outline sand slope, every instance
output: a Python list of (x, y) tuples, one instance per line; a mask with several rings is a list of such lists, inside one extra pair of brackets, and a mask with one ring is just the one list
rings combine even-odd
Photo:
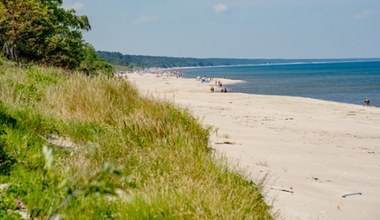
[[(367, 107), (294, 97), (253, 95), (233, 93), (210, 93), (209, 85), (190, 79), (159, 77), (148, 75), (129, 74), (128, 78), (146, 95), (169, 100), (182, 107), (188, 108), (203, 124), (214, 126), (219, 131), (211, 137), (211, 145), (230, 159), (232, 164), (237, 161), (240, 167), (250, 172), (250, 176), (256, 183), (268, 174), (264, 190), (266, 199), (270, 205), (273, 201), (274, 211), (278, 210), (278, 217), (282, 219), (380, 219), (380, 108)], [(223, 84), (236, 83), (230, 80), (222, 79)], [(346, 193), (362, 193), (342, 198)]]

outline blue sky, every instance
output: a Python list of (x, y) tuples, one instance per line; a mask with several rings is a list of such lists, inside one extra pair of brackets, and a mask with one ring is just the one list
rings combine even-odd
[(64, 0), (64, 8), (74, 8), (78, 14), (88, 15), (93, 29), (84, 35), (86, 40), (95, 46), (96, 50), (116, 51), (125, 54), (151, 55), (185, 57), (253, 58), (357, 58), (380, 57), (380, 0), (223, 0), (78, 0)]

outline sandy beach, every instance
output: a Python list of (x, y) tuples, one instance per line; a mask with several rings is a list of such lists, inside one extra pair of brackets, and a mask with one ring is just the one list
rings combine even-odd
[[(266, 176), (263, 192), (268, 204), (272, 205), (277, 219), (380, 219), (380, 108), (361, 106), (305, 98), (234, 93), (220, 93), (219, 87), (215, 87), (216, 92), (211, 93), (209, 84), (190, 79), (171, 77), (158, 77), (153, 74), (128, 74), (128, 80), (135, 84), (142, 94), (170, 101), (182, 108), (188, 108), (203, 125), (212, 126), (218, 131), (211, 135), (210, 145), (219, 153), (226, 155), (232, 166), (237, 163), (240, 169), (249, 173), (249, 178), (258, 183)], [(240, 82), (224, 79), (219, 79), (225, 85)]]

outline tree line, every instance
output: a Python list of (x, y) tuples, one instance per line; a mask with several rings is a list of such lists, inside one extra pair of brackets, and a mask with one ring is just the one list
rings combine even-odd
[(97, 51), (97, 54), (107, 61), (114, 65), (125, 66), (131, 68), (143, 68), (158, 67), (162, 68), (185, 67), (194, 67), (217, 66), (240, 65), (249, 65), (272, 64), (304, 63), (323, 62), (339, 62), (346, 61), (369, 60), (374, 60), (372, 59), (242, 59), (220, 58), (183, 58), (173, 57), (155, 56), (151, 56), (133, 55), (123, 54), (119, 52)]
[(20, 63), (27, 62), (33, 62), (41, 64), (60, 67), (73, 70), (73, 69), (80, 70), (88, 74), (98, 71), (108, 73), (112, 71), (112, 66), (99, 57), (96, 53), (95, 49), (89, 44), (85, 42), (82, 35), (82, 31), (90, 31), (91, 27), (87, 16), (78, 16), (74, 9), (67, 10), (62, 7), (62, 0), (0, 0), (0, 42), (1, 50), (4, 56), (9, 59)]
[[(256, 64), (267, 62), (269, 60), (259, 59), (255, 60), (251, 59), (235, 59), (213, 58), (187, 58), (175, 57), (153, 56), (133, 55), (123, 54), (118, 52), (97, 51), (97, 54), (107, 61), (115, 65), (126, 66), (130, 68), (144, 68), (157, 67), (166, 68), (179, 67), (210, 66), (233, 65)], [(277, 60), (271, 60), (273, 62)]]

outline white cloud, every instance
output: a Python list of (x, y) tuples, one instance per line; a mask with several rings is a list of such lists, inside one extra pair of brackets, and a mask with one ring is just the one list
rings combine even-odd
[(360, 20), (368, 18), (376, 14), (374, 11), (370, 10), (364, 10), (360, 12), (358, 12), (358, 13), (354, 15), (353, 19), (356, 20)]
[(68, 9), (75, 9), (73, 10), (77, 11), (83, 8), (84, 6), (84, 4), (79, 2), (74, 2), (76, 3), (65, 5), (63, 5), (63, 8)]
[(135, 19), (134, 23), (137, 24), (144, 24), (151, 23), (155, 22), (159, 20), (159, 17), (155, 16), (148, 16), (142, 15)]
[(213, 6), (213, 10), (217, 13), (222, 13), (228, 10), (228, 7), (224, 4), (218, 4)]

